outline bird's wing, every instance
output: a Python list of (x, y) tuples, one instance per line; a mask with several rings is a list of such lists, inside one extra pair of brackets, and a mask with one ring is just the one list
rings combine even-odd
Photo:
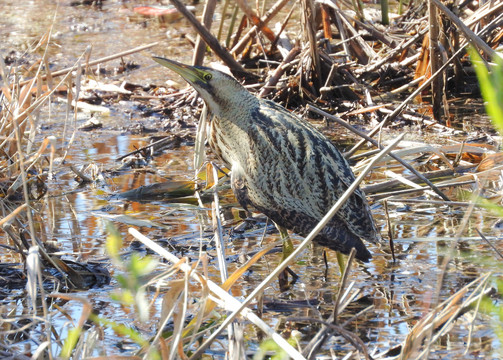
[[(254, 173), (259, 174), (264, 171), (264, 178), (273, 180), (268, 187), (259, 187), (268, 189), (275, 197), (284, 199), (283, 207), (292, 211), (301, 211), (314, 218), (321, 219), (342, 195), (353, 182), (355, 178), (346, 160), (331, 142), (310, 124), (272, 102), (264, 101), (261, 107), (262, 116), (255, 116), (260, 120), (255, 123), (255, 127), (249, 134), (255, 148), (249, 158), (261, 157), (262, 164), (255, 164), (261, 170)], [(375, 227), (365, 196), (359, 188), (342, 207), (333, 222), (342, 221), (356, 234), (371, 241), (376, 241)]]

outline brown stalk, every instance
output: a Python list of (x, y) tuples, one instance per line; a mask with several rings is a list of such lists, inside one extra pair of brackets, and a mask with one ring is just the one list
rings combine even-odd
[(245, 0), (236, 0), (236, 2), (240, 8), (246, 15), (253, 25), (257, 27), (257, 30), (261, 31), (271, 42), (274, 41), (275, 37), (276, 37), (274, 33), (271, 29), (267, 27), (263, 20), (254, 12)]
[(287, 36), (284, 35), (284, 31), (292, 15), (295, 8), (293, 7), (292, 7), (281, 24), (280, 28), (276, 36), (276, 37), (275, 41), (271, 44), (272, 49), (273, 48), (277, 47), (284, 58), (287, 55), (289, 50), (290, 50), (294, 47), (293, 46)]
[[(429, 0), (428, 3), (429, 31), (429, 52), (431, 75), (437, 72), (441, 65), (441, 57), (439, 47), (439, 32), (440, 32), (438, 19), (437, 8), (433, 3), (433, 0)], [(433, 118), (436, 120), (440, 120), (441, 116), (442, 94), (442, 76), (436, 76), (431, 83), (431, 90), (432, 102)]]
[[(237, 55), (241, 53), (249, 42), (256, 34), (259, 30), (260, 31), (264, 32), (265, 25), (269, 23), (277, 14), (289, 1), (287, 0), (278, 0), (265, 15), (260, 21), (258, 25), (255, 24), (241, 40), (235, 45), (234, 45), (230, 51), (232, 54)], [(276, 40), (276, 35), (269, 29), (270, 32), (269, 35), (274, 35), (272, 39), (265, 33), (269, 40), (274, 44)], [(246, 11), (241, 8), (245, 13), (246, 15)]]
[(301, 0), (302, 12), (302, 23), (304, 31), (304, 35), (309, 44), (310, 53), (311, 61), (311, 67), (313, 71), (314, 69), (316, 75), (314, 80), (315, 87), (318, 88), (320, 87), (321, 77), (320, 58), (319, 58), (317, 41), (316, 36), (316, 31), (314, 27), (314, 6), (312, 0)]
[(332, 33), (330, 19), (329, 9), (327, 5), (323, 4), (321, 4), (322, 25), (325, 39), (327, 39), (331, 40), (332, 38)]
[[(242, 34), (243, 30), (247, 27), (248, 23), (248, 19), (244, 14), (241, 18), (241, 20), (234, 37), (232, 45), (232, 49), (235, 46)], [(237, 55), (232, 51), (234, 50), (230, 50), (231, 54)], [(246, 46), (246, 45), (247, 44), (243, 45)]]
[(375, 71), (379, 69), (383, 65), (389, 62), (393, 58), (404, 51), (409, 48), (421, 38), (429, 29), (423, 29), (417, 34), (413, 37), (408, 40), (403, 42), (388, 53), (385, 57), (374, 63), (365, 68), (365, 71)]
[(300, 49), (298, 47), (294, 47), (288, 54), (282, 62), (276, 69), (273, 74), (262, 88), (257, 97), (263, 97), (270, 93), (272, 90), (274, 88), (284, 72), (285, 68), (285, 65), (289, 63), (294, 60), (296, 56), (300, 53)]
[(197, 19), (185, 6), (180, 0), (169, 0), (177, 9), (190, 23), (201, 37), (206, 43), (215, 53), (233, 72), (237, 72), (242, 74), (246, 74), (245, 69), (233, 58), (229, 52), (222, 47), (218, 41)]
[(393, 49), (395, 49), (397, 45), (396, 40), (392, 38), (387, 35), (370, 23), (365, 23), (355, 18), (351, 18), (351, 20), (355, 22), (360, 28), (364, 29), (370, 33), (371, 35), (384, 44)]
[(359, 32), (355, 29), (344, 12), (335, 4), (329, 2), (329, 4), (335, 11), (335, 13), (339, 15), (340, 20), (343, 25), (351, 34), (352, 41), (350, 42), (353, 51), (355, 55), (358, 59), (361, 64), (367, 64), (371, 60), (376, 57), (376, 53), (374, 51), (364, 40), (361, 36)]
[[(378, 132), (390, 122), (397, 116), (404, 111), (405, 107), (420, 93), (428, 87), (435, 78), (441, 74), (444, 70), (464, 49), (464, 47), (462, 47), (451, 56), (437, 71), (411, 94), (390, 114), (378, 125), (367, 135), (370, 137), (374, 135)], [(347, 156), (353, 155), (367, 140), (363, 139), (356, 144), (352, 149), (347, 152)]]
[[(212, 20), (216, 6), (216, 0), (207, 0), (203, 12), (203, 26), (209, 31), (211, 28)], [(204, 58), (206, 48), (206, 44), (202, 39), (200, 35), (198, 35), (196, 41), (195, 50), (192, 62), (193, 65), (202, 65)]]

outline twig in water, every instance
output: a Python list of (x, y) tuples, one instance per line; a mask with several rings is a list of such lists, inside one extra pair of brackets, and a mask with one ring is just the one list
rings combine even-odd
[[(359, 292), (359, 290), (350, 297), (349, 293), (353, 287), (353, 283), (346, 288), (346, 285), (351, 268), (356, 252), (353, 248), (348, 257), (339, 287), (339, 290), (336, 297), (333, 311), (326, 323), (336, 326), (341, 329), (344, 327), (338, 325), (338, 316), (349, 303)], [(318, 332), (304, 349), (303, 353), (309, 360), (317, 354), (319, 349), (329, 337), (329, 330), (333, 329), (333, 326), (324, 325)], [(363, 352), (368, 355), (368, 352), (365, 346), (363, 346)], [(360, 347), (353, 344), (356, 348), (360, 350)], [(313, 322), (313, 319), (309, 320)], [(345, 336), (341, 332), (341, 335)]]
[(503, 255), (489, 240), (481, 233), (479, 229), (475, 228), (477, 229), (475, 229), (481, 238), (493, 249), (500, 258), (501, 259), (503, 259)]
[[(371, 194), (370, 195), (366, 193), (367, 196), (375, 200), (378, 200), (399, 195), (410, 194), (421, 192), (429, 189), (429, 187), (421, 187), (419, 188), (407, 189)], [(467, 181), (463, 181), (446, 184), (436, 184), (437, 188), (455, 187), (472, 184), (476, 182), (475, 180), (469, 180)]]
[(352, 248), (347, 260), (346, 265), (343, 272), (342, 277), (337, 295), (335, 301), (334, 307), (332, 315), (332, 321), (335, 325), (338, 322), (339, 307), (343, 296), (343, 292), (346, 287), (347, 282), (348, 278), (356, 252), (356, 249)]
[(330, 322), (318, 319), (309, 318), (305, 317), (298, 317), (294, 318), (288, 318), (289, 321), (310, 322), (316, 322), (320, 323), (332, 332), (337, 332), (355, 347), (358, 351), (362, 352), (367, 360), (371, 360), (372, 359), (369, 354), (367, 348), (362, 340), (354, 333), (345, 329), (344, 327)]

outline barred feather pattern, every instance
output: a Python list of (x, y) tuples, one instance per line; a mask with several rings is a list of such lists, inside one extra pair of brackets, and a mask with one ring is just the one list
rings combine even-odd
[[(333, 144), (310, 124), (273, 102), (256, 98), (243, 88), (238, 106), (228, 102), (220, 103), (218, 107), (209, 105), (210, 110), (219, 109), (213, 115), (210, 125), (208, 141), (211, 148), (232, 170), (231, 180), (233, 190), (240, 204), (246, 209), (253, 207), (267, 216), (277, 224), (304, 236), (310, 232), (341, 196), (354, 180), (354, 176), (347, 162)], [(361, 239), (376, 243), (380, 239), (363, 191), (357, 189), (336, 215), (313, 241), (332, 249), (347, 254), (354, 247), (360, 260), (368, 261), (371, 256)]]

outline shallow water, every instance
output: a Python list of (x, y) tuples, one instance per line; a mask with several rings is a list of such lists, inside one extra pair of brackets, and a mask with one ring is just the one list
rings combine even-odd
[[(163, 244), (177, 255), (197, 260), (199, 247), (202, 231), (210, 257), (209, 275), (217, 282), (219, 278), (215, 247), (211, 240), (210, 202), (203, 203), (206, 209), (198, 207), (196, 201), (124, 201), (113, 195), (141, 186), (166, 181), (191, 180), (194, 173), (191, 141), (178, 148), (156, 155), (149, 166), (152, 171), (130, 170), (114, 173), (107, 171), (120, 165), (116, 158), (148, 144), (148, 135), (131, 135), (131, 123), (157, 129), (162, 120), (157, 116), (140, 116), (134, 102), (115, 103), (109, 115), (98, 117), (104, 128), (88, 132), (79, 131), (64, 164), (57, 166), (54, 179), (50, 180), (48, 195), (36, 205), (36, 222), (43, 241), (54, 243), (64, 257), (80, 261), (99, 261), (113, 273), (118, 270), (109, 260), (103, 247), (107, 234), (105, 219), (124, 214), (129, 220), (114, 221), (124, 240), (123, 255), (128, 258), (133, 250), (146, 254), (146, 249), (127, 234), (131, 220), (151, 221), (151, 226), (135, 226), (140, 232)], [(436, 300), (436, 288), (443, 260), (452, 246), (454, 259), (446, 273), (440, 296), (442, 301), (487, 270), (501, 276), (500, 269), (486, 259), (494, 259), (493, 251), (478, 237), (477, 228), (497, 244), (500, 234), (493, 226), (498, 219), (485, 211), (476, 208), (455, 243), (467, 207), (450, 207), (434, 204), (408, 204), (397, 201), (388, 203), (398, 262), (393, 262), (386, 243), (381, 250), (373, 245), (368, 246), (375, 257), (369, 264), (356, 263), (349, 278), (363, 294), (341, 314), (342, 321), (350, 318), (370, 305), (374, 307), (350, 323), (346, 328), (357, 333), (371, 350), (384, 351), (402, 342), (415, 324), (429, 311)], [(147, 52), (169, 56), (188, 63), (193, 52), (181, 35), (190, 32), (184, 20), (166, 25), (132, 15), (131, 4), (118, 1), (105, 1), (102, 10), (89, 6), (70, 6), (70, 2), (28, 2), (19, 7), (19, 3), (5, 1), (0, 34), (0, 52), (4, 57), (6, 51), (23, 49), (26, 44), (34, 44), (49, 28), (56, 13), (52, 37), (57, 46), (51, 47), (49, 57), (59, 68), (68, 66), (92, 43), (92, 58), (109, 55), (153, 41), (161, 41), (161, 45)], [(326, 318), (331, 312), (340, 281), (335, 254), (328, 252), (329, 270), (325, 269), (320, 248), (305, 250), (291, 267), (300, 277), (288, 291), (280, 292), (276, 282), (266, 291), (264, 319), (279, 332), (297, 329), (302, 333), (301, 345), (305, 345), (320, 326), (297, 318)], [(492, 331), (489, 317), (479, 316), (473, 321), (472, 345), (464, 356), (471, 321), (462, 318), (432, 348), (429, 359), (481, 359), (498, 358), (497, 349), (501, 348)], [(279, 239), (272, 226), (262, 240), (265, 222), (260, 222), (251, 230), (241, 234), (231, 231), (239, 222), (236, 218), (239, 210), (230, 192), (221, 193), (221, 204), (225, 210), (226, 255), (229, 259), (229, 272), (237, 268), (240, 257), (256, 250), (261, 241), (268, 243)], [(153, 335), (155, 321), (141, 326), (133, 314), (112, 303), (108, 294), (118, 285), (113, 281), (109, 286), (77, 293), (89, 300), (102, 316), (126, 323), (132, 323)], [(58, 154), (62, 156), (73, 130), (71, 125), (64, 133), (65, 105), (56, 101), (40, 115), (41, 138), (53, 134), (58, 140)], [(143, 84), (164, 84), (166, 72), (153, 64), (145, 54), (136, 54), (126, 58), (140, 65), (140, 69), (113, 76), (117, 80)], [(232, 290), (234, 297), (243, 298), (255, 288), (280, 260), (280, 254), (270, 254), (253, 266)], [(107, 329), (103, 343), (108, 353), (129, 354), (138, 348)], [(22, 302), (23, 293), (20, 289), (2, 299), (4, 313), (11, 316), (26, 314), (26, 303)], [(68, 165), (78, 168), (93, 165), (96, 181), (82, 187), (76, 181)], [(338, 336), (324, 347), (326, 357), (333, 350), (340, 355), (352, 350), (352, 346)], [(386, 234), (386, 216), (381, 202), (376, 202), (373, 212), (382, 233)], [(80, 317), (81, 306), (71, 301), (62, 305), (74, 322)], [(426, 135), (410, 134), (416, 140), (437, 143), (453, 139)], [(247, 325), (249, 349), (256, 349), (258, 334), (253, 326)], [(25, 346), (35, 350), (35, 343), (27, 339), (12, 343), (10, 348), (22, 352)], [(64, 315), (55, 315), (55, 327), (64, 335), (68, 328)], [(1, 262), (22, 261), (6, 251), (1, 251)], [(452, 199), (458, 199), (460, 194), (456, 188), (445, 192)], [(311, 306), (301, 308), (292, 301), (308, 300)], [(104, 66), (111, 72), (120, 65), (118, 60)], [(78, 119), (77, 127), (83, 124), (90, 116), (84, 115)], [(297, 244), (302, 239), (294, 234), (293, 239)], [(215, 348), (215, 357), (224, 356)], [(273, 305), (272, 300), (287, 302)], [(381, 173), (373, 178), (384, 178)], [(95, 354), (102, 353), (98, 346)]]

